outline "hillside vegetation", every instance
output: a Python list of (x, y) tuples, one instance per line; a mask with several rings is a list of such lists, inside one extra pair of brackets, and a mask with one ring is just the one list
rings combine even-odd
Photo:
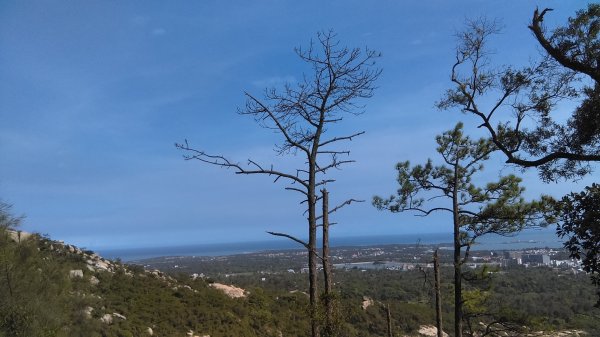
[(0, 337), (82, 336), (89, 337), (104, 336), (108, 337), (151, 336), (188, 336), (190, 332), (199, 336), (280, 336), (283, 330), (288, 335), (302, 336), (308, 327), (304, 312), (307, 302), (303, 294), (286, 294), (276, 300), (269, 298), (259, 289), (248, 291), (245, 298), (230, 298), (221, 291), (210, 287), (203, 279), (176, 279), (157, 271), (146, 271), (142, 268), (105, 260), (91, 252), (50, 240), (35, 234), (19, 240), (17, 232), (2, 229), (0, 233), (0, 265), (1, 269), (0, 296)]

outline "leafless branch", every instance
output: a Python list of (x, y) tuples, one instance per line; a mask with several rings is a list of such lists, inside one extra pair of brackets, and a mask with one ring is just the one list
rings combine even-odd
[(365, 133), (365, 131), (360, 131), (362, 132), (359, 132), (349, 136), (345, 136), (335, 137), (331, 139), (324, 141), (318, 145), (320, 146), (318, 147), (322, 147), (324, 146), (338, 141), (347, 140), (352, 140), (352, 138), (356, 137)]
[(291, 235), (283, 233), (267, 231), (268, 234), (275, 236), (284, 237), (296, 242), (300, 244), (306, 248), (306, 249), (310, 250), (310, 247), (308, 243)]
[[(328, 211), (328, 214), (331, 214), (350, 204), (354, 202), (365, 202), (365, 200), (351, 199), (349, 199), (347, 200), (333, 208)], [(318, 220), (323, 218), (323, 216), (322, 215), (315, 218)], [(334, 223), (330, 223), (330, 225), (332, 224)]]
[(277, 177), (276, 180), (279, 178), (285, 178), (290, 180), (294, 183), (298, 183), (308, 189), (308, 184), (303, 180), (294, 175), (275, 170), (271, 167), (270, 169), (265, 169), (255, 162), (249, 159), (248, 164), (257, 167), (253, 171), (242, 167), (240, 164), (232, 162), (225, 157), (220, 155), (211, 155), (199, 150), (190, 147), (186, 139), (183, 144), (174, 144), (178, 149), (192, 153), (192, 155), (184, 155), (184, 160), (198, 160), (205, 163), (226, 168), (234, 168), (236, 174), (260, 174), (273, 175)]
[[(289, 239), (300, 244), (310, 251), (311, 250), (310, 245), (306, 242), (291, 235), (284, 233), (275, 232), (267, 231), (268, 234), (275, 236), (284, 237)], [(324, 258), (319, 255), (319, 254), (315, 252), (316, 256), (321, 260)]]

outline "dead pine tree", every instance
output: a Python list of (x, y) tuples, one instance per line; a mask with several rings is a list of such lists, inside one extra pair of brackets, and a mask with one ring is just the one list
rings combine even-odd
[(393, 337), (392, 326), (391, 313), (389, 303), (384, 307), (386, 308), (387, 324), (387, 331), (388, 337)]
[[(303, 245), (308, 251), (310, 312), (311, 318), (311, 336), (319, 336), (319, 324), (316, 316), (318, 295), (317, 288), (317, 221), (319, 220), (317, 204), (321, 197), (316, 194), (318, 189), (336, 180), (325, 176), (331, 169), (338, 169), (345, 164), (353, 162), (349, 157), (350, 151), (339, 147), (343, 142), (350, 141), (365, 131), (343, 134), (334, 134), (335, 126), (347, 116), (364, 113), (364, 106), (358, 101), (372, 97), (375, 88), (374, 83), (382, 71), (375, 67), (375, 61), (381, 54), (369, 49), (342, 47), (332, 31), (317, 34), (316, 42), (311, 42), (307, 49), (297, 48), (295, 52), (301, 60), (307, 64), (311, 72), (300, 77), (302, 80), (295, 84), (288, 83), (280, 89), (272, 88), (265, 90), (264, 95), (260, 98), (250, 93), (245, 93), (247, 99), (245, 107), (237, 110), (239, 114), (252, 116), (258, 124), (266, 129), (273, 130), (281, 136), (281, 142), (274, 147), (278, 155), (301, 156), (306, 160), (302, 166), (290, 171), (277, 170), (273, 165), (266, 166), (256, 161), (249, 159), (245, 165), (221, 155), (214, 155), (190, 146), (187, 140), (175, 146), (185, 152), (184, 158), (234, 170), (236, 174), (246, 175), (259, 174), (275, 177), (275, 182), (281, 180), (290, 183), (284, 189), (296, 192), (302, 195), (302, 204), (306, 206), (305, 213), (307, 217), (308, 242), (285, 233), (273, 232), (269, 233), (291, 239)], [(341, 204), (346, 205), (355, 200), (350, 199)]]
[(324, 327), (322, 329), (324, 337), (331, 337), (339, 335), (339, 326), (337, 325), (336, 312), (337, 303), (335, 294), (333, 290), (334, 281), (333, 280), (333, 268), (330, 256), (329, 232), (330, 226), (336, 224), (329, 221), (329, 215), (344, 206), (353, 202), (362, 202), (365, 200), (360, 200), (350, 199), (332, 209), (329, 209), (329, 193), (326, 189), (322, 189), (322, 213), (321, 217), (322, 221), (322, 255), (321, 257), (323, 268), (324, 289), (323, 296), (325, 319)]
[(441, 287), (441, 283), (440, 268), (439, 261), (438, 250), (436, 249), (433, 255), (434, 278), (435, 286), (434, 284), (435, 296), (436, 318), (437, 337), (443, 337), (442, 322), (442, 310)]
[(332, 285), (333, 279), (331, 262), (329, 258), (330, 254), (329, 243), (329, 195), (327, 190), (323, 188), (322, 193), (322, 259), (324, 282), (325, 319), (324, 335), (329, 336), (333, 335), (333, 319), (334, 311), (333, 313)]

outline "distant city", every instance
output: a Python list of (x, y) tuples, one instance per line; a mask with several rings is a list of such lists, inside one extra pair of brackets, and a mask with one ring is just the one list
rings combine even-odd
[[(181, 256), (161, 257), (131, 261), (131, 263), (143, 265), (149, 269), (158, 269), (162, 271), (170, 271), (204, 277), (211, 277), (219, 275), (242, 275), (250, 273), (269, 274), (292, 273), (308, 273), (306, 262), (307, 251), (303, 249), (271, 251), (223, 256)], [(404, 271), (433, 268), (433, 253), (437, 248), (441, 265), (448, 268), (452, 267), (452, 248), (448, 245), (394, 244), (396, 245), (386, 245), (351, 247), (336, 247), (331, 250), (331, 260), (334, 268), (338, 270), (347, 270), (370, 271), (383, 270)], [(578, 274), (583, 272), (579, 261), (569, 258), (568, 252), (561, 248), (543, 247), (512, 250), (472, 250), (464, 266), (473, 269), (484, 266), (493, 267), (500, 269), (518, 267), (525, 268), (548, 267), (562, 273)]]

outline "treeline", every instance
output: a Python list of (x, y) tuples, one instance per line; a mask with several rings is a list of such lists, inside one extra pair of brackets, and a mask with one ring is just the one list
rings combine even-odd
[[(520, 326), (525, 331), (548, 331), (570, 329), (582, 329), (589, 332), (600, 331), (600, 310), (594, 307), (595, 299), (592, 295), (594, 288), (585, 274), (570, 274), (544, 267), (532, 268), (518, 266), (500, 270), (482, 268), (466, 272), (466, 278), (472, 280), (465, 287), (465, 315), (474, 323), (485, 322), (493, 319)], [(432, 270), (416, 269), (411, 271), (371, 270), (364, 272), (360, 270), (337, 271), (335, 275), (342, 315), (358, 330), (385, 336), (386, 320), (385, 306), (389, 304), (395, 333), (412, 333), (422, 325), (433, 325), (435, 320), (433, 284), (434, 280)], [(268, 291), (306, 289), (306, 278), (302, 275), (289, 273), (267, 274), (256, 273), (214, 277), (211, 281), (232, 283), (245, 288), (261, 287)], [(441, 269), (444, 324), (450, 328), (453, 323), (453, 272), (451, 267)], [(365, 310), (360, 307), (365, 299), (371, 299), (374, 303)]]

